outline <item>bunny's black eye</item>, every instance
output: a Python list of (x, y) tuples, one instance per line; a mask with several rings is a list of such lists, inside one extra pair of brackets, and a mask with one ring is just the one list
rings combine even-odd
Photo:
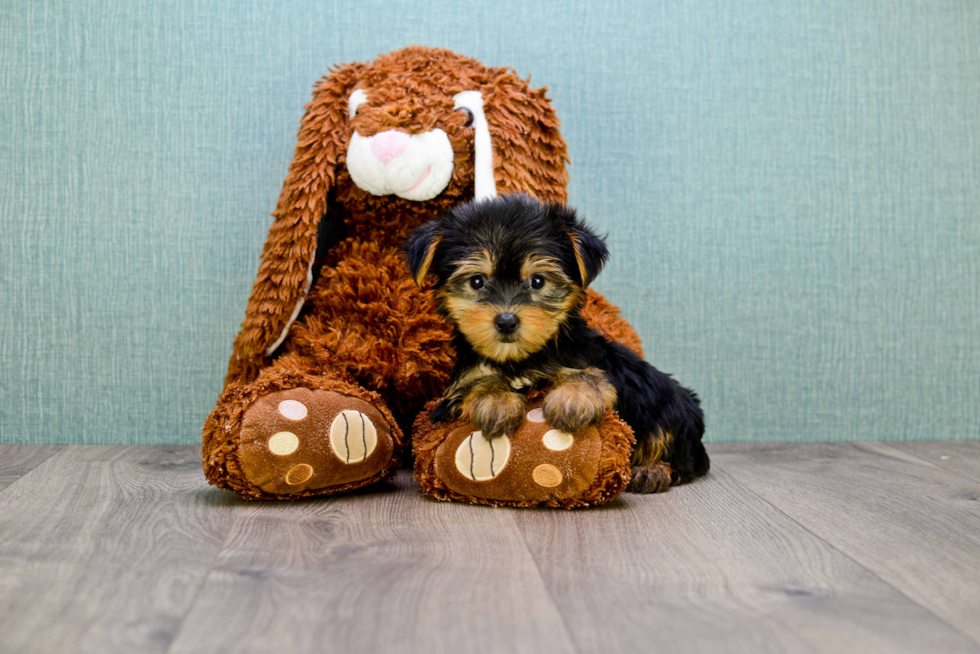
[(351, 94), (348, 101), (348, 117), (352, 119), (357, 113), (360, 106), (367, 102), (368, 98), (366, 92), (362, 89), (356, 89)]
[(466, 119), (463, 127), (468, 128), (473, 125), (474, 117), (472, 111), (464, 107), (462, 107), (456, 110), (462, 112), (463, 112)]
[(539, 274), (535, 274), (530, 277), (530, 287), (535, 290), (540, 290), (545, 284), (545, 278)]
[(482, 290), (485, 286), (485, 279), (483, 275), (476, 275), (469, 279), (470, 287), (476, 290)]

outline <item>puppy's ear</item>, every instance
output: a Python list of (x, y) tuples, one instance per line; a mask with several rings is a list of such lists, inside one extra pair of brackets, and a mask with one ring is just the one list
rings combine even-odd
[(414, 230), (410, 236), (405, 246), (405, 252), (410, 272), (417, 285), (421, 287), (435, 257), (441, 238), (439, 221), (431, 221)]
[(587, 287), (597, 276), (608, 258), (608, 250), (603, 239), (578, 221), (577, 223), (570, 228), (568, 233), (572, 244), (583, 288)]
[(555, 229), (565, 233), (571, 244), (580, 283), (583, 288), (587, 287), (598, 275), (608, 258), (609, 254), (605, 241), (587, 226), (578, 218), (574, 209), (563, 204), (549, 203), (545, 205), (545, 214), (551, 222)]

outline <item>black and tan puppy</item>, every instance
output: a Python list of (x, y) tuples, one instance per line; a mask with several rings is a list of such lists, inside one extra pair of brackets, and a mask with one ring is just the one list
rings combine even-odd
[(439, 219), (417, 229), (405, 245), (411, 273), (420, 284), (428, 272), (436, 273), (440, 310), (454, 322), (457, 358), (446, 394), (430, 418), (435, 422), (462, 415), (474, 421), (488, 439), (515, 431), (525, 416), (525, 392), (532, 387), (548, 389), (542, 408), (547, 422), (571, 434), (601, 420), (607, 407), (614, 408), (633, 430), (638, 440), (631, 458), (632, 473), (631, 492), (660, 492), (708, 472), (709, 460), (702, 443), (704, 421), (697, 397), (619, 343), (612, 342), (589, 327), (579, 313), (586, 286), (597, 276), (609, 254), (604, 242), (578, 219), (574, 211), (563, 205), (542, 203), (524, 195), (507, 196), (460, 205)]

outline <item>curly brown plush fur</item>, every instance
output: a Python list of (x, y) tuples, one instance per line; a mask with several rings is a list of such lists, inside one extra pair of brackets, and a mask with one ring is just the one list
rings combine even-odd
[[(384, 405), (379, 395), (331, 376), (326, 376), (309, 367), (303, 358), (287, 355), (277, 360), (276, 365), (264, 369), (256, 381), (248, 385), (234, 384), (228, 387), (218, 400), (218, 406), (210, 415), (204, 427), (204, 466), (206, 478), (214, 485), (225, 488), (246, 499), (295, 499), (324, 494), (320, 489), (303, 490), (286, 495), (264, 491), (246, 478), (242, 463), (239, 436), (245, 411), (261, 397), (283, 390), (302, 388), (330, 391), (358, 398), (374, 405), (382, 414), (391, 426), (396, 451), (400, 451), (405, 442), (394, 418)], [(392, 456), (379, 471), (365, 479), (338, 485), (331, 492), (343, 492), (379, 481), (393, 475), (399, 463), (398, 457)]]
[[(470, 90), (480, 91), (493, 145), (493, 171), (499, 193), (525, 192), (547, 201), (565, 202), (567, 154), (558, 119), (542, 89), (532, 89), (509, 68), (491, 68), (447, 50), (411, 47), (364, 62), (339, 66), (317, 84), (300, 126), (295, 153), (276, 208), (240, 333), (236, 338), (225, 381), (225, 390), (203, 428), (203, 458), (208, 481), (248, 498), (287, 498), (346, 491), (394, 474), (394, 462), (359, 481), (287, 493), (262, 492), (237, 463), (242, 420), (263, 396), (293, 388), (335, 388), (352, 398), (367, 398), (390, 423), (395, 462), (401, 445), (400, 428), (408, 428), (428, 400), (440, 395), (452, 366), (451, 327), (436, 313), (431, 286), (415, 287), (398, 248), (413, 229), (474, 194), (474, 131), (463, 112), (454, 111), (454, 94)], [(454, 168), (448, 185), (431, 200), (411, 201), (392, 195), (374, 196), (355, 184), (345, 163), (353, 132), (367, 138), (389, 129), (415, 135), (436, 128), (444, 130), (452, 147)], [(582, 314), (599, 330), (639, 352), (639, 338), (607, 301), (590, 291)], [(366, 90), (369, 100), (350, 118), (347, 102), (354, 90)], [(295, 461), (314, 444), (301, 442)]]
[[(559, 122), (542, 89), (533, 90), (510, 69), (485, 67), (475, 60), (446, 51), (413, 46), (378, 58), (372, 63), (341, 65), (319, 83), (302, 119), (296, 151), (278, 203), (241, 331), (236, 339), (226, 382), (249, 381), (269, 362), (264, 350), (276, 339), (303, 292), (321, 218), (346, 225), (347, 244), (372, 243), (381, 248), (397, 248), (415, 227), (437, 216), (451, 206), (473, 196), (472, 131), (463, 128), (465, 117), (453, 109), (453, 95), (474, 88), (484, 92), (486, 114), (495, 147), (495, 176), (500, 193), (524, 191), (545, 200), (565, 201), (567, 148), (558, 130)], [(386, 129), (397, 128), (408, 133), (420, 133), (440, 126), (448, 133), (456, 158), (451, 183), (436, 199), (417, 203), (390, 195), (375, 197), (355, 185), (345, 166), (346, 150), (353, 129), (366, 138)], [(350, 120), (347, 116), (347, 99), (355, 88), (371, 90), (371, 103)], [(357, 253), (339, 250), (325, 262), (328, 266)]]

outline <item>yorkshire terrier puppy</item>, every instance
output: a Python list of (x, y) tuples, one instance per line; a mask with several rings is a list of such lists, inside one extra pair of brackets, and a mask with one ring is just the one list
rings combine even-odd
[(472, 420), (488, 439), (515, 431), (525, 416), (525, 393), (531, 387), (547, 389), (542, 409), (549, 424), (573, 435), (586, 426), (600, 422), (607, 407), (614, 408), (633, 430), (637, 440), (631, 459), (632, 479), (628, 491), (644, 493), (659, 492), (707, 473), (710, 462), (702, 443), (704, 423), (697, 396), (617, 342), (612, 342), (588, 326), (580, 313), (586, 287), (596, 277), (609, 255), (605, 243), (576, 217), (574, 210), (563, 205), (541, 203), (525, 195), (511, 195), (456, 206), (440, 219), (421, 226), (411, 235), (405, 249), (410, 269), (419, 285), (430, 271), (436, 273), (440, 311), (454, 322), (457, 357), (447, 391), (430, 418), (435, 422), (462, 416)]

